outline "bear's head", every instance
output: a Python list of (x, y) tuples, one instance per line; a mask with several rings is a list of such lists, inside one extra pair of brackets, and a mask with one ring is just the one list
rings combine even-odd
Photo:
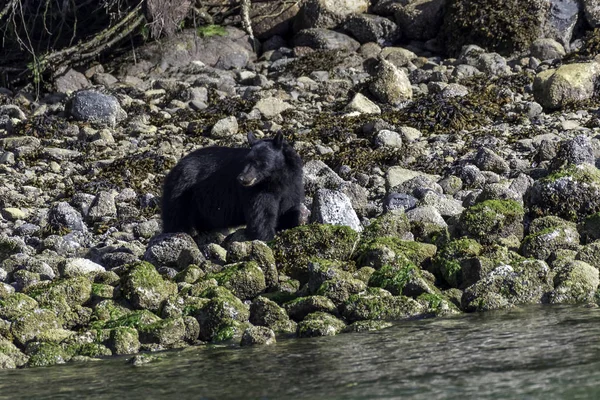
[(280, 172), (285, 168), (285, 157), (282, 150), (284, 140), (281, 132), (276, 133), (275, 138), (259, 140), (250, 132), (247, 136), (251, 149), (244, 159), (244, 168), (237, 178), (239, 183), (244, 186), (249, 187), (253, 186), (277, 176), (281, 176)]

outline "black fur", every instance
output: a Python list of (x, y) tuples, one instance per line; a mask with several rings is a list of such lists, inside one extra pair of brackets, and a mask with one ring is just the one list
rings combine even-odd
[(194, 229), (199, 232), (247, 224), (246, 232), (250, 239), (272, 240), (277, 230), (287, 229), (299, 225), (301, 216), (300, 207), (304, 199), (304, 191), (302, 179), (302, 160), (279, 132), (273, 139), (257, 140), (251, 132), (247, 137), (252, 148), (209, 147), (197, 150), (182, 158), (166, 177), (163, 189), (162, 208), (163, 231), (167, 233), (176, 232), (192, 233)]

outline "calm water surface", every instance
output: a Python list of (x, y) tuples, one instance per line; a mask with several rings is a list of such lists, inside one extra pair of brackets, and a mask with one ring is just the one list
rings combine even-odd
[(600, 399), (600, 309), (574, 306), (546, 306), (470, 315), (453, 318), (399, 322), (386, 330), (357, 334), (344, 334), (327, 338), (280, 340), (276, 346), (250, 348), (228, 347), (197, 347), (185, 350), (161, 353), (163, 358), (158, 362), (139, 367), (128, 365), (125, 357), (112, 358), (97, 362), (75, 363), (45, 368), (0, 371), (0, 398), (15, 399), (85, 398), (110, 399), (417, 399)]

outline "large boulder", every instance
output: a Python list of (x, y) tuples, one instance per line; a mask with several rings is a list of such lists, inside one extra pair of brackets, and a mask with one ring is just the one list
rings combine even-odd
[(84, 90), (76, 92), (70, 102), (68, 110), (71, 116), (77, 120), (88, 122), (93, 122), (108, 125), (113, 127), (119, 122), (127, 117), (127, 114), (121, 107), (118, 100), (113, 96), (104, 94), (93, 90)]
[(379, 102), (393, 105), (397, 105), (412, 99), (413, 93), (411, 84), (405, 73), (390, 62), (386, 60), (380, 60), (375, 69), (373, 79), (369, 85), (369, 90)]
[(594, 94), (595, 85), (600, 75), (600, 64), (596, 62), (590, 63), (577, 63), (564, 65), (556, 69), (551, 69), (540, 72), (535, 78), (533, 87), (535, 100), (546, 108), (551, 110), (558, 109), (575, 102), (590, 99)]
[(294, 24), (294, 31), (310, 28), (334, 28), (344, 21), (346, 17), (352, 14), (361, 14), (366, 12), (369, 6), (369, 0), (305, 0), (300, 11), (296, 17)]
[(396, 21), (404, 36), (409, 39), (422, 40), (428, 40), (436, 37), (443, 21), (444, 11), (446, 0), (414, 0), (403, 6), (399, 7), (395, 12)]

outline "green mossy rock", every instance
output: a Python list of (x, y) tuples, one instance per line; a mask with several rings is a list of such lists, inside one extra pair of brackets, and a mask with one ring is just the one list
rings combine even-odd
[(0, 300), (0, 318), (9, 320), (13, 320), (18, 317), (37, 308), (38, 306), (38, 302), (32, 298), (22, 293), (14, 293)]
[(358, 233), (348, 227), (319, 224), (310, 224), (287, 230), (278, 235), (270, 244), (273, 251), (279, 272), (298, 280), (302, 283), (306, 283), (308, 279), (308, 264), (311, 259), (316, 258), (345, 261), (350, 259), (358, 238)]
[(48, 306), (60, 303), (66, 303), (69, 307), (80, 306), (87, 302), (91, 299), (92, 291), (92, 284), (89, 278), (81, 276), (62, 280), (58, 280), (50, 282), (44, 282), (28, 287), (24, 292), (36, 300), (43, 306), (48, 305)]
[(582, 229), (582, 236), (585, 240), (586, 243), (590, 243), (600, 239), (600, 212), (591, 215), (587, 217), (584, 221)]
[(28, 356), (21, 352), (22, 351), (10, 341), (5, 339), (0, 339), (0, 354), (9, 357), (13, 364), (17, 367), (21, 367), (26, 364), (28, 360)]
[(271, 345), (276, 343), (276, 339), (274, 331), (269, 328), (262, 326), (250, 326), (243, 332), (240, 344), (241, 346), (264, 345)]
[(517, 202), (513, 200), (487, 200), (476, 204), (466, 209), (461, 215), (459, 221), (459, 229), (463, 234), (476, 239), (484, 244), (490, 244), (513, 237), (519, 241), (523, 238), (524, 230), (523, 224), (524, 210), (522, 206)]
[(548, 294), (553, 290), (553, 273), (544, 261), (527, 259), (510, 265), (501, 265), (489, 273), (484, 279), (465, 289), (461, 301), (461, 308), (466, 311), (485, 311), (510, 307), (519, 304), (539, 304), (547, 301)]
[(470, 264), (477, 263), (476, 257), (482, 253), (483, 248), (476, 240), (467, 238), (461, 238), (449, 242), (441, 246), (432, 263), (432, 271), (435, 275), (441, 277), (449, 286), (457, 288), (463, 285), (464, 279), (464, 274), (463, 270), (469, 268)]
[(424, 293), (435, 293), (436, 289), (432, 282), (428, 282), (424, 279), (420, 269), (413, 263), (406, 259), (402, 260), (398, 260), (392, 264), (387, 264), (383, 266), (378, 270), (374, 272), (369, 281), (369, 286), (382, 288), (388, 291), (393, 295), (403, 295), (411, 297), (416, 297)]
[(343, 331), (346, 325), (344, 322), (332, 315), (324, 312), (315, 312), (308, 315), (298, 324), (297, 331), (298, 337), (333, 336)]
[(496, 51), (502, 54), (509, 55), (516, 51), (528, 50), (532, 42), (541, 36), (547, 10), (544, 2), (538, 1), (525, 2), (518, 0), (509, 0), (499, 3), (493, 0), (481, 0), (477, 1), (465, 0), (448, 0), (441, 31), (438, 37), (450, 54), (456, 56), (464, 45), (475, 44), (492, 51)]
[(11, 328), (11, 332), (17, 344), (21, 346), (25, 346), (29, 342), (45, 331), (52, 329), (57, 329), (62, 328), (62, 321), (58, 319), (55, 313), (49, 310), (39, 308), (23, 314), (13, 321)]
[(214, 274), (208, 274), (206, 279), (215, 279), (219, 285), (228, 289), (237, 297), (242, 300), (251, 300), (266, 290), (266, 285), (264, 272), (259, 266), (257, 262), (251, 261), (226, 265), (221, 272)]
[(139, 338), (139, 334), (137, 330), (131, 327), (118, 327), (110, 330), (110, 337), (107, 344), (110, 349), (115, 355), (132, 354), (138, 353), (141, 345)]
[(250, 242), (234, 242), (228, 247), (227, 256), (227, 263), (234, 263), (246, 261), (255, 261), (261, 269), (263, 271), (267, 288), (271, 289), (276, 287), (278, 282), (278, 274), (274, 255), (272, 250), (263, 241), (254, 241)]
[(411, 262), (418, 266), (426, 266), (437, 251), (437, 247), (432, 244), (408, 241), (395, 237), (378, 237), (363, 244), (360, 252), (357, 252), (358, 256), (357, 264), (362, 268), (366, 266), (378, 269), (387, 264), (392, 264), (399, 260), (407, 259)]
[(166, 348), (181, 347), (186, 335), (186, 326), (183, 317), (176, 318), (164, 319), (152, 324), (140, 327), (138, 331), (141, 344), (142, 343), (153, 343), (158, 344)]
[(60, 345), (55, 343), (39, 342), (34, 342), (27, 346), (26, 352), (29, 356), (27, 366), (32, 367), (40, 367), (66, 363), (72, 358), (73, 354), (71, 354)]
[(358, 248), (358, 253), (364, 251), (363, 247), (373, 240), (379, 237), (388, 237), (403, 238), (410, 234), (410, 223), (403, 209), (398, 209), (396, 210), (391, 210), (372, 220), (362, 233)]
[(536, 219), (532, 223), (530, 227), (530, 234), (523, 241), (521, 245), (521, 252), (524, 256), (544, 260), (549, 259), (552, 254), (560, 250), (578, 250), (580, 247), (580, 237), (575, 224), (561, 219), (554, 216), (549, 216)]
[(587, 263), (600, 270), (600, 240), (586, 245), (582, 247), (576, 255), (575, 259), (583, 261)]
[(92, 285), (92, 299), (94, 302), (103, 300), (108, 299), (117, 299), (120, 295), (120, 289), (111, 285), (94, 283)]
[(143, 327), (159, 322), (161, 319), (150, 311), (146, 310), (135, 310), (124, 315), (105, 321), (97, 321), (92, 324), (92, 329), (112, 329), (120, 327), (131, 327), (139, 330)]
[(344, 318), (350, 323), (362, 320), (395, 320), (418, 316), (422, 315), (426, 311), (423, 305), (412, 299), (404, 296), (394, 296), (389, 292), (383, 289), (371, 287), (364, 292), (351, 296), (341, 307), (341, 311)]
[(276, 332), (283, 333), (291, 333), (296, 331), (296, 323), (290, 320), (289, 317), (284, 308), (280, 307), (277, 303), (262, 296), (259, 296), (254, 300), (250, 306), (250, 314), (249, 321), (254, 325), (267, 327)]
[(205, 341), (212, 341), (216, 342), (228, 340), (240, 336), (248, 325), (249, 311), (246, 305), (239, 299), (226, 289), (221, 287), (207, 289), (205, 296), (210, 299), (206, 304), (193, 315), (197, 319), (200, 326), (199, 339)]
[(147, 262), (140, 262), (130, 266), (126, 274), (121, 279), (121, 283), (123, 295), (135, 308), (150, 310), (156, 312), (159, 310), (161, 305), (169, 296), (177, 293), (177, 285), (173, 282), (167, 281), (158, 273), (153, 265)]
[(93, 318), (97, 321), (104, 321), (115, 320), (119, 318), (123, 317), (132, 312), (132, 311), (128, 306), (128, 304), (124, 304), (111, 299), (107, 299), (101, 301), (94, 305), (93, 310)]
[(595, 85), (597, 80), (600, 75), (600, 65), (596, 62), (582, 63), (563, 64), (559, 68), (546, 70), (539, 73), (534, 80), (533, 91), (535, 100), (544, 107), (550, 110), (555, 110), (580, 102), (591, 99), (595, 92)]
[(554, 288), (549, 297), (549, 302), (554, 304), (561, 303), (586, 303), (594, 301), (600, 282), (598, 269), (582, 261), (574, 260), (566, 260), (555, 267)]
[(367, 286), (363, 281), (349, 277), (337, 276), (322, 283), (318, 290), (316, 292), (317, 295), (328, 297), (336, 306), (338, 306), (345, 302), (351, 295), (359, 293), (365, 290)]
[(591, 164), (581, 164), (579, 165), (567, 165), (545, 177), (536, 181), (531, 188), (529, 193), (528, 202), (533, 213), (540, 216), (555, 215), (569, 221), (579, 222), (591, 215), (600, 212), (600, 170)]
[(206, 275), (203, 270), (197, 266), (193, 264), (191, 264), (183, 270), (176, 275), (174, 280), (177, 282), (184, 282), (192, 284), (196, 283)]
[(460, 314), (460, 311), (456, 304), (441, 293), (422, 293), (417, 299), (418, 302), (422, 304), (427, 309), (426, 314), (432, 314), (436, 316), (447, 316)]
[(296, 321), (301, 321), (309, 314), (316, 312), (324, 312), (332, 314), (337, 313), (337, 307), (331, 300), (323, 296), (318, 296), (313, 296), (301, 297), (284, 304), (284, 306), (290, 318)]
[(73, 344), (66, 346), (67, 353), (71, 354), (74, 356), (79, 356), (92, 358), (105, 357), (112, 356), (112, 351), (107, 347), (102, 344), (98, 343), (83, 343), (79, 344)]

